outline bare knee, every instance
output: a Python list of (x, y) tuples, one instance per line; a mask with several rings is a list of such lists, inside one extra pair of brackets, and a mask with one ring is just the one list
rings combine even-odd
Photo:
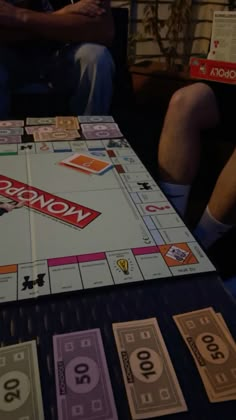
[(180, 121), (187, 124), (192, 124), (200, 129), (209, 128), (217, 124), (219, 120), (219, 113), (217, 104), (216, 99), (214, 93), (210, 87), (206, 84), (202, 83), (197, 83), (187, 86), (176, 91), (173, 95), (170, 101), (168, 109), (168, 114), (173, 118), (182, 120)]

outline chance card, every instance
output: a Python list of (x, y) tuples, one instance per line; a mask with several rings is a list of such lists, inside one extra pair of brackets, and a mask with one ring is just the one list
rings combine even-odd
[(97, 159), (94, 155), (80, 154), (74, 154), (74, 155), (62, 161), (62, 163), (75, 168), (80, 169), (86, 170), (88, 172), (96, 174), (100, 174), (112, 167), (113, 165), (112, 163), (102, 159), (98, 158)]

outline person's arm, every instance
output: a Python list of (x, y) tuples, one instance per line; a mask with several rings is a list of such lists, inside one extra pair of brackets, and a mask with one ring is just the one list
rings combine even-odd
[(6, 3), (0, 0), (0, 28), (4, 27), (15, 30), (19, 29), (27, 33), (31, 33), (38, 38), (66, 42), (94, 42), (110, 46), (114, 33), (114, 27), (109, 0), (105, 1), (103, 7), (105, 7), (106, 11), (103, 15), (92, 17), (82, 15), (76, 12), (76, 7), (79, 7), (79, 3), (64, 8), (57, 12), (51, 13), (41, 13), (25, 9), (21, 9), (13, 6), (5, 7)]

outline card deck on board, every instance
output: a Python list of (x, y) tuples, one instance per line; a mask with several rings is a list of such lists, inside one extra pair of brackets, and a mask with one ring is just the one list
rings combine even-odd
[(101, 174), (105, 171), (112, 167), (113, 165), (111, 162), (98, 158), (93, 155), (78, 153), (62, 161), (62, 163), (75, 168), (84, 170), (87, 172), (95, 174)]

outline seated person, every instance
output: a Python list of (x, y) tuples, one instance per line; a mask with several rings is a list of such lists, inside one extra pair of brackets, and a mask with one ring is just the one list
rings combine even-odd
[(114, 33), (114, 28), (110, 4), (110, 0), (83, 0), (54, 11), (49, 0), (0, 0), (0, 119), (8, 118), (10, 110), (10, 96), (11, 92), (25, 85), (42, 81), (57, 92), (70, 95), (70, 111), (72, 115), (99, 115), (108, 113), (111, 100), (114, 69), (114, 64), (110, 53), (107, 47), (111, 45)]
[[(220, 110), (221, 102), (217, 103), (217, 99), (211, 87), (203, 83), (196, 83), (180, 89), (174, 93), (170, 101), (162, 131), (158, 151), (158, 162), (160, 185), (168, 198), (173, 204), (181, 216), (184, 217), (191, 186), (198, 170), (201, 150), (201, 131), (216, 126), (220, 120), (224, 110)], [(218, 239), (236, 225), (236, 147), (230, 158), (221, 172), (215, 186), (207, 206), (194, 232), (196, 237), (206, 250)]]

